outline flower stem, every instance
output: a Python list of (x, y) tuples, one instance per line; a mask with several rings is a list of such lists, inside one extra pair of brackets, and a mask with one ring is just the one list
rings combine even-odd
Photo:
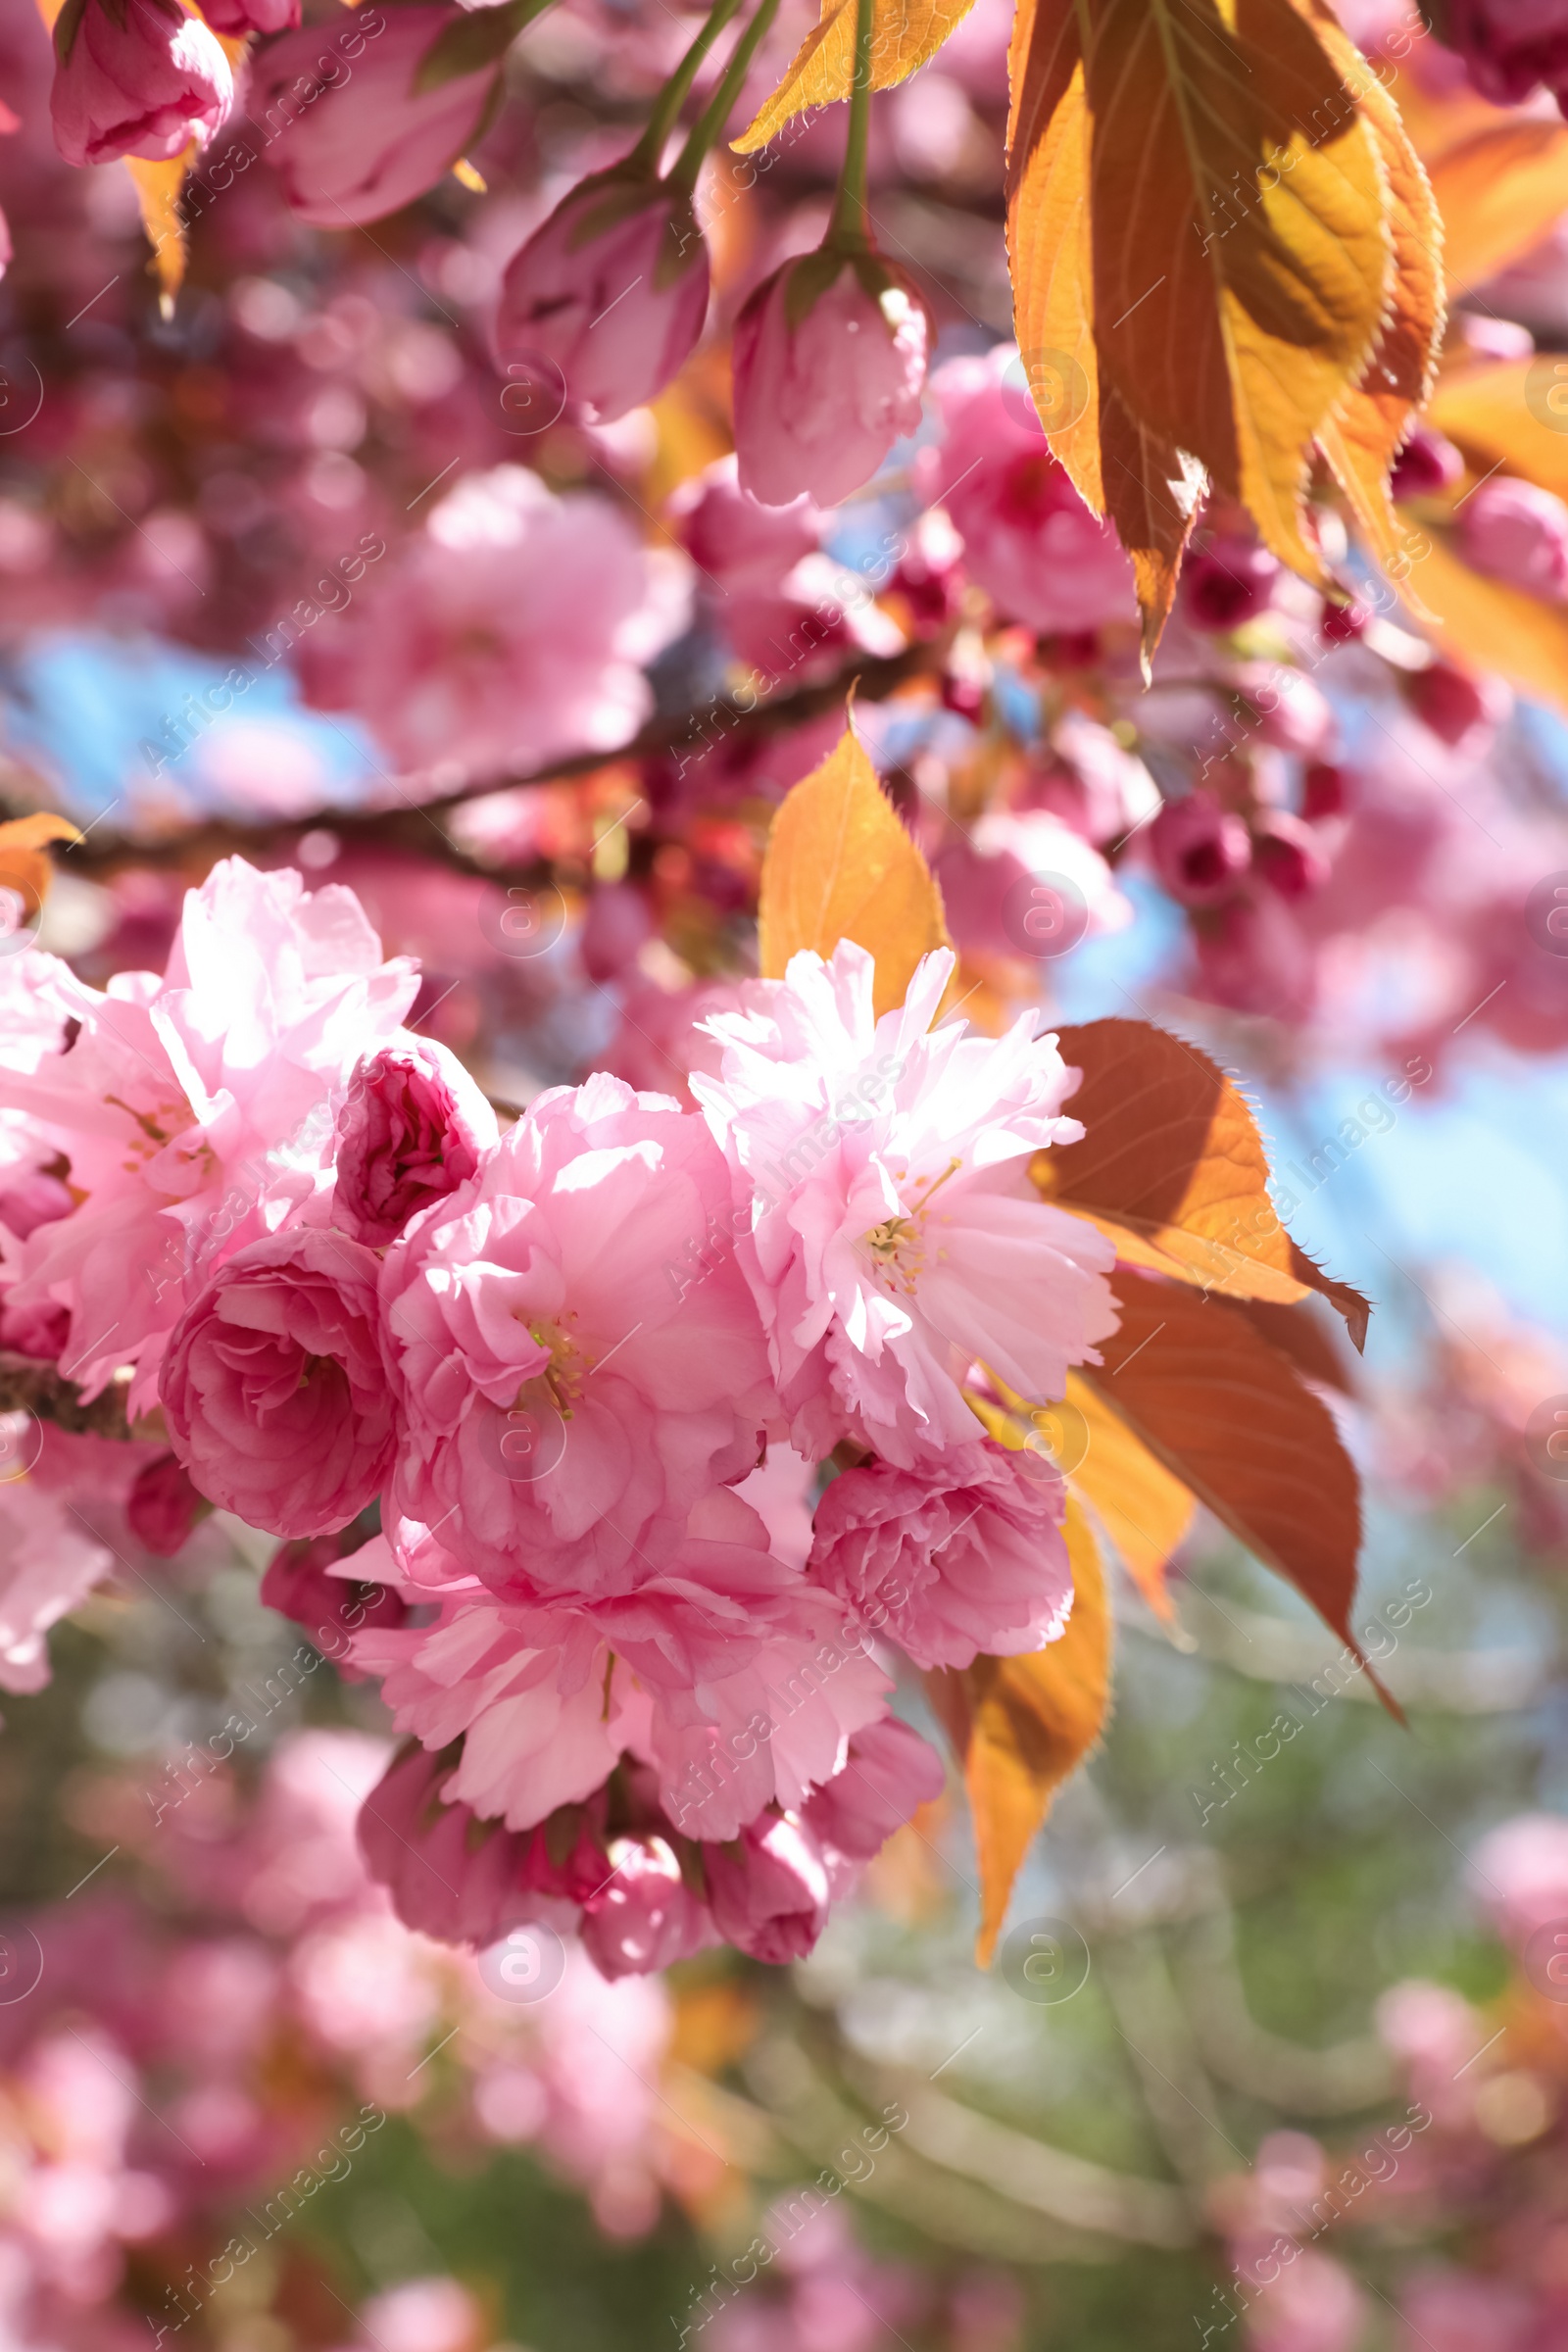
[(712, 97), (693, 127), (669, 177), (672, 184), (693, 190), (703, 162), (725, 127), (755, 53), (770, 27), (777, 11), (778, 0), (763, 0), (742, 34)]
[(742, 0), (715, 0), (710, 14), (657, 98), (643, 135), (626, 160), (628, 166), (658, 172), (664, 147), (677, 121), (697, 74), (720, 32), (738, 11)]
[(855, 62), (845, 158), (832, 218), (824, 244), (837, 250), (865, 250), (872, 243), (867, 226), (866, 177), (874, 46), (874, 0), (858, 0)]

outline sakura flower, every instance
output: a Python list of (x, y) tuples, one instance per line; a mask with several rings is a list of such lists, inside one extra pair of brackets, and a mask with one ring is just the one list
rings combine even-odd
[(810, 1571), (815, 1580), (839, 1594), (856, 1617), (897, 1643), (922, 1668), (968, 1666), (979, 1652), (1007, 1654), (1042, 1647), (1064, 1631), (1074, 1590), (1063, 1534), (1064, 1488), (1032, 1453), (1015, 1454), (987, 1442), (949, 1447), (916, 1472), (880, 1462), (845, 1471), (830, 1484), (817, 1508)]
[(423, 1582), (404, 1578), (402, 1592), (436, 1605), (430, 1623), (361, 1631), (352, 1643), (353, 1663), (379, 1675), (398, 1730), (439, 1752), (461, 1738), (464, 1751), (439, 1794), (512, 1830), (530, 1830), (564, 1806), (587, 1803), (628, 1752), (654, 1768), (662, 1816), (687, 1838), (724, 1841), (770, 1804), (793, 1809), (844, 1766), (850, 1738), (883, 1716), (889, 1682), (832, 1599), (770, 1560), (760, 1520), (733, 1494), (719, 1494), (698, 1508), (689, 1534), (669, 1573), (616, 1598), (514, 1602), (487, 1592), (431, 1539), (412, 1548)]
[(1035, 1040), (1029, 1015), (999, 1041), (970, 1036), (960, 1021), (930, 1030), (955, 959), (947, 950), (922, 959), (902, 1008), (874, 1018), (871, 956), (845, 941), (828, 963), (809, 952), (792, 957), (784, 982), (766, 985), (758, 1010), (712, 1017), (707, 1027), (725, 1047), (721, 1076), (691, 1081), (728, 1159), (746, 1225), (736, 1249), (767, 1334), (773, 1367), (799, 1450), (818, 1457), (849, 1432), (903, 1466), (977, 1434), (961, 1384), (976, 1359), (1034, 1401), (1060, 1396), (1069, 1365), (1093, 1358), (1094, 1343), (1115, 1329), (1114, 1303), (1105, 1279), (1114, 1251), (1092, 1228), (1042, 1201), (1028, 1169), (1037, 1151), (1080, 1137), (1081, 1126), (1060, 1112), (1073, 1081), (1051, 1037)]
[(391, 1465), (397, 1430), (377, 1346), (375, 1318), (376, 1261), (371, 1253), (339, 1234), (303, 1228), (262, 1238), (227, 1261), (174, 1328), (159, 1389), (175, 1450), (200, 1492), (252, 1526), (290, 1538), (316, 1537), (346, 1525), (377, 1493)]
[[(187, 896), (166, 974), (119, 973), (101, 995), (51, 958), (40, 958), (36, 987), (61, 1028), (62, 1045), (39, 1055), (34, 1041), (0, 1032), (0, 1102), (63, 1146), (74, 1206), (5, 1248), (5, 1315), (11, 1345), (24, 1321), (41, 1334), (51, 1319), (63, 1370), (94, 1396), (122, 1364), (137, 1367), (128, 1401), (132, 1415), (150, 1408), (167, 1337), (187, 1301), (226, 1254), (297, 1214), (323, 1182), (334, 1100), (361, 1056), (393, 1037), (418, 984), (406, 958), (387, 962), (354, 894), (336, 885), (308, 894), (297, 872), (261, 872), (230, 858)], [(80, 1024), (67, 1050), (65, 1023)]]
[(393, 1514), (434, 1529), (487, 1581), (530, 1592), (624, 1592), (663, 1566), (702, 1495), (755, 1463), (771, 1406), (762, 1338), (749, 1291), (730, 1250), (728, 1170), (700, 1118), (601, 1074), (580, 1089), (548, 1091), (485, 1156), (476, 1174), (390, 1249), (381, 1281), (388, 1352), (409, 1427), (393, 1485)]
[(450, 764), (480, 777), (536, 767), (553, 758), (588, 749), (612, 751), (628, 740), (652, 709), (652, 695), (640, 668), (685, 627), (690, 601), (689, 566), (676, 550), (648, 550), (621, 511), (592, 492), (557, 495), (522, 466), (503, 466), (461, 481), (435, 508), (426, 524), (342, 612), (327, 614), (300, 648), (308, 698), (319, 708), (360, 711), (394, 759), (410, 773)]
[(966, 569), (1005, 615), (1038, 630), (1082, 631), (1135, 615), (1132, 567), (1112, 528), (1095, 517), (1051, 451), (1034, 414), (1017, 352), (1004, 344), (985, 355), (949, 361), (933, 377), (931, 390), (946, 428), (941, 443), (920, 453), (915, 484), (925, 500), (943, 503), (964, 543)]

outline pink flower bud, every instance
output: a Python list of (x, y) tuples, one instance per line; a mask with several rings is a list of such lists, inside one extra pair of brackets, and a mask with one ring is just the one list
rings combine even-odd
[(702, 1847), (713, 1920), (721, 1936), (754, 1958), (780, 1965), (810, 1952), (825, 1923), (830, 1899), (827, 1871), (814, 1837), (792, 1817), (764, 1814), (746, 1826), (737, 1841)]
[(1406, 698), (1424, 724), (1446, 744), (1479, 757), (1496, 727), (1504, 723), (1511, 710), (1511, 695), (1505, 683), (1491, 673), (1476, 676), (1442, 659), (1409, 676), (1405, 683)]
[(483, 131), (499, 79), (494, 63), (418, 90), (418, 70), (446, 28), (463, 21), (463, 11), (448, 6), (400, 5), (368, 12), (363, 29), (351, 18), (329, 38), (311, 26), (291, 32), (263, 51), (254, 68), (248, 116), (268, 133), (267, 159), (278, 172), (285, 201), (300, 219), (334, 229), (374, 220), (399, 209), (433, 186)]
[(408, 1617), (408, 1603), (390, 1586), (371, 1580), (333, 1574), (335, 1563), (354, 1552), (360, 1538), (347, 1531), (311, 1540), (284, 1543), (274, 1553), (263, 1577), (260, 1593), (263, 1603), (301, 1627), (346, 1680), (364, 1680), (363, 1671), (350, 1663), (346, 1655), (350, 1638), (365, 1627), (399, 1628)]
[(75, 166), (97, 165), (127, 156), (166, 161), (177, 155), (193, 140), (205, 144), (227, 118), (233, 102), (233, 76), (220, 45), (208, 25), (172, 0), (68, 0), (55, 25), (57, 63), (50, 103), (57, 144), (66, 162)]
[(1329, 859), (1311, 826), (1290, 811), (1274, 810), (1256, 824), (1252, 838), (1252, 860), (1258, 875), (1281, 896), (1291, 901), (1304, 897), (1322, 887), (1330, 871)]
[(198, 1521), (209, 1508), (173, 1453), (169, 1451), (147, 1464), (138, 1474), (126, 1500), (126, 1520), (132, 1534), (147, 1550), (161, 1557), (172, 1557), (180, 1550)]
[(1473, 87), (1498, 105), (1516, 105), (1543, 82), (1559, 94), (1568, 79), (1568, 0), (1449, 0), (1442, 29), (1444, 40), (1461, 54)]
[(612, 979), (629, 965), (654, 933), (654, 918), (644, 892), (627, 883), (601, 884), (591, 895), (578, 948), (589, 978), (600, 983)]
[(604, 1977), (613, 1980), (629, 1974), (649, 1974), (689, 1956), (715, 1938), (706, 1907), (684, 1883), (678, 1858), (663, 1837), (652, 1836), (616, 1839), (612, 1843), (603, 1883), (585, 1903), (579, 1932), (584, 1950)]
[(1196, 627), (1206, 631), (1227, 632), (1235, 629), (1266, 608), (1282, 566), (1267, 550), (1248, 540), (1227, 536), (1213, 538), (1189, 556), (1181, 576), (1184, 610)]
[(680, 486), (669, 501), (668, 510), (682, 542), (697, 565), (731, 595), (776, 596), (784, 579), (802, 560), (817, 551), (821, 518), (806, 497), (782, 507), (763, 505), (739, 486), (734, 455), (719, 460)]
[(301, 0), (202, 0), (202, 14), (213, 30), (230, 38), (237, 38), (251, 32), (270, 36), (299, 24), (301, 16)]
[(1418, 426), (1412, 430), (1396, 463), (1390, 480), (1391, 495), (1396, 502), (1439, 495), (1455, 484), (1464, 471), (1464, 459), (1453, 444), (1430, 428)]
[(497, 1139), (496, 1123), (488, 1105), (455, 1056), (431, 1042), (383, 1049), (359, 1066), (338, 1123), (334, 1222), (369, 1248), (390, 1244), (421, 1208), (449, 1194), (475, 1172), (482, 1150)]
[(766, 505), (782, 507), (805, 492), (822, 507), (834, 505), (871, 477), (897, 437), (916, 430), (932, 327), (926, 306), (909, 278), (875, 256), (822, 250), (784, 265), (750, 297), (736, 322), (733, 339), (735, 431), (741, 486)]
[(803, 1821), (826, 1846), (855, 1861), (869, 1860), (921, 1804), (935, 1801), (946, 1786), (945, 1768), (935, 1749), (907, 1725), (891, 1715), (858, 1731), (849, 1742), (845, 1767), (811, 1793), (803, 1811)]
[(1457, 508), (1459, 550), (1474, 569), (1541, 597), (1559, 599), (1568, 591), (1568, 506), (1554, 494), (1523, 479), (1497, 476), (1479, 485)]
[(1165, 889), (1183, 905), (1201, 907), (1222, 905), (1234, 892), (1250, 861), (1250, 844), (1246, 824), (1238, 814), (1222, 809), (1211, 794), (1200, 787), (1182, 800), (1164, 806), (1150, 827), (1150, 843), (1158, 878)]
[(502, 361), (528, 368), (542, 360), (561, 372), (567, 398), (580, 416), (608, 422), (654, 398), (676, 373), (702, 334), (709, 299), (709, 256), (688, 195), (640, 172), (620, 169), (594, 175), (578, 184), (514, 258), (504, 279), (495, 336)]

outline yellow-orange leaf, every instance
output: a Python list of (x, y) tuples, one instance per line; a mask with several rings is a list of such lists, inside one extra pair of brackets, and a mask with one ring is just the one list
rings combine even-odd
[[(732, 143), (739, 152), (751, 152), (768, 143), (795, 114), (850, 98), (855, 71), (857, 0), (822, 0), (822, 18), (801, 46), (785, 75), (741, 137)], [(873, 0), (872, 88), (881, 89), (895, 86), (930, 59), (967, 14), (974, 0)]]
[(1319, 0), (1299, 0), (1308, 9), (1330, 54), (1356, 94), (1382, 161), (1389, 188), (1394, 269), (1389, 305), (1370, 363), (1358, 383), (1346, 394), (1317, 438), (1377, 560), (1392, 566), (1401, 554), (1401, 529), (1387, 486), (1391, 466), (1430, 389), (1444, 329), (1443, 224), (1429, 180), (1391, 96)]
[[(40, 811), (0, 823), (0, 892), (8, 896), (4, 929), (14, 940), (20, 931), (31, 928), (47, 893), (52, 873), (45, 846), (55, 841), (74, 841), (82, 838), (76, 826), (53, 811)], [(17, 900), (22, 902), (19, 920)]]
[(183, 279), (187, 256), (186, 225), (178, 202), (185, 175), (194, 160), (196, 150), (194, 142), (177, 157), (168, 161), (151, 161), (130, 156), (124, 162), (135, 186), (144, 229), (152, 248), (152, 270), (158, 278), (164, 307), (170, 307)]
[(966, 1669), (928, 1675), (929, 1693), (961, 1760), (972, 1812), (983, 1905), (975, 1958), (984, 1967), (993, 1956), (1016, 1874), (1057, 1789), (1083, 1760), (1099, 1739), (1108, 1706), (1111, 1631), (1104, 1576), (1092, 1531), (1080, 1506), (1069, 1496), (1065, 1531), (1074, 1583), (1073, 1609), (1064, 1636), (1041, 1651), (1010, 1658), (979, 1657)]
[(1568, 710), (1568, 609), (1471, 570), (1446, 542), (1432, 535), (1425, 541), (1427, 552), (1414, 568), (1412, 583), (1436, 619), (1438, 640), (1464, 665), (1496, 670), (1522, 690)]
[(1457, 369), (1441, 377), (1428, 403), (1428, 421), (1461, 448), (1478, 477), (1501, 466), (1568, 500), (1568, 357), (1549, 355)]
[(1036, 1182), (1051, 1201), (1090, 1218), (1114, 1241), (1122, 1258), (1230, 1296), (1295, 1302), (1315, 1290), (1335, 1304), (1360, 1348), (1371, 1309), (1359, 1293), (1327, 1277), (1292, 1240), (1268, 1198), (1268, 1160), (1252, 1114), (1243, 1095), (1201, 1050), (1150, 1023), (1113, 1017), (1060, 1032), (1060, 1053), (1084, 1074), (1068, 1108), (1087, 1128), (1082, 1141), (1041, 1152), (1032, 1166)]
[(1449, 292), (1457, 294), (1479, 284), (1532, 251), (1568, 207), (1568, 125), (1560, 121), (1515, 117), (1504, 120), (1435, 158), (1429, 166), (1433, 189), (1445, 226), (1445, 257)]
[(1102, 1345), (1102, 1365), (1085, 1368), (1083, 1377), (1152, 1453), (1258, 1558), (1295, 1586), (1346, 1644), (1354, 1646), (1349, 1621), (1360, 1538), (1359, 1482), (1328, 1408), (1237, 1307), (1180, 1285), (1119, 1266), (1111, 1279), (1122, 1314), (1119, 1330)]
[(827, 957), (841, 939), (856, 941), (875, 957), (874, 1004), (878, 1015), (902, 1004), (920, 956), (948, 944), (940, 892), (919, 851), (881, 789), (874, 767), (853, 731), (848, 730), (826, 761), (792, 789), (774, 816), (761, 875), (759, 917), (760, 969), (764, 977), (782, 978), (791, 956), (808, 948)]
[(1022, 0), (1014, 39), (1008, 196), (1009, 250), (1024, 360), (1080, 321), (1092, 336), (1099, 466), (1084, 457), (1085, 433), (1047, 429), (1083, 495), (1108, 513), (1138, 567), (1150, 640), (1168, 599), (1200, 472), (1250, 510), (1264, 542), (1307, 578), (1325, 578), (1305, 517), (1304, 497), (1313, 439), (1368, 366), (1383, 320), (1393, 266), (1386, 174), (1372, 133), (1313, 26), (1290, 0)]
[(1083, 1416), (1089, 1440), (1087, 1450), (1070, 1476), (1070, 1485), (1094, 1511), (1136, 1584), (1157, 1616), (1168, 1621), (1174, 1613), (1164, 1571), (1191, 1525), (1196, 1505), (1192, 1492), (1135, 1437), (1129, 1426), (1107, 1407), (1097, 1390), (1078, 1374), (1069, 1374), (1065, 1401)]

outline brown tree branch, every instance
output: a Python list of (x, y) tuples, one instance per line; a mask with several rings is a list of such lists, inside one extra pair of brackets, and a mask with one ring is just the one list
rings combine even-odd
[(118, 1374), (95, 1398), (84, 1402), (75, 1384), (63, 1376), (55, 1363), (0, 1349), (0, 1412), (24, 1411), (73, 1434), (86, 1434), (126, 1441), (132, 1434), (126, 1417), (125, 1404), (130, 1373)]

